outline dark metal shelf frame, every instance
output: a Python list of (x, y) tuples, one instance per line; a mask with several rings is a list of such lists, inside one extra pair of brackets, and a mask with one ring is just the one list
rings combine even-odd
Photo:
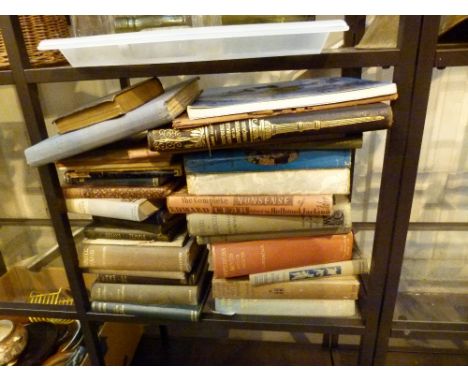
[[(401, 16), (398, 49), (370, 50), (357, 50), (352, 47), (323, 52), (319, 55), (313, 55), (171, 64), (79, 68), (63, 67), (36, 69), (30, 67), (16, 16), (1, 16), (0, 21), (12, 69), (0, 72), (0, 84), (15, 84), (32, 145), (47, 137), (37, 86), (41, 83), (105, 79), (120, 79), (123, 85), (132, 77), (263, 71), (287, 69), (343, 68), (343, 75), (359, 75), (362, 67), (395, 67), (394, 80), (399, 90), (399, 99), (392, 104), (395, 122), (387, 137), (377, 220), (373, 227), (363, 222), (362, 229), (375, 229), (375, 235), (371, 270), (367, 283), (367, 297), (363, 303), (360, 319), (304, 319), (270, 317), (256, 318), (242, 316), (229, 318), (206, 312), (199, 323), (192, 323), (149, 320), (132, 317), (92, 312), (77, 260), (77, 255), (56, 171), (54, 165), (40, 166), (39, 171), (57, 240), (75, 301), (75, 307), (39, 307), (27, 304), (0, 303), (0, 314), (23, 315), (40, 315), (75, 318), (81, 321), (91, 362), (96, 365), (104, 364), (97, 335), (97, 323), (104, 321), (137, 322), (178, 325), (221, 325), (240, 328), (303, 331), (313, 331), (329, 335), (352, 334), (361, 336), (359, 363), (363, 365), (380, 364), (385, 354), (389, 336), (398, 334), (405, 330), (405, 325), (420, 325), (420, 323), (393, 323), (393, 312), (410, 213), (427, 100), (426, 94), (430, 83), (429, 68), (462, 65), (468, 62), (465, 48), (436, 47), (434, 39), (434, 27), (438, 22), (438, 16)], [(348, 46), (354, 45), (363, 31), (365, 16), (348, 16), (347, 21), (352, 27), (344, 39)], [(431, 324), (435, 330), (451, 330), (444, 326)]]

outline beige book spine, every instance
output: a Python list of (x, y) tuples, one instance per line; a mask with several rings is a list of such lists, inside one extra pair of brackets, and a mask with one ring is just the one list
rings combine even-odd
[(333, 207), (333, 211), (331, 216), (274, 216), (219, 214), (204, 214), (196, 213), (187, 215), (187, 219), (188, 229), (191, 235), (196, 236), (229, 235), (253, 233), (283, 231), (305, 231), (338, 228), (350, 228), (352, 224), (351, 219), (351, 207), (347, 197), (342, 197)]
[(184, 247), (179, 248), (140, 246), (103, 245), (83, 244), (79, 256), (79, 266), (83, 268), (97, 268), (121, 270), (152, 271), (177, 271), (190, 272), (192, 267), (193, 261), (198, 251), (198, 247), (192, 238)]
[(215, 309), (217, 313), (228, 315), (238, 314), (268, 316), (290, 316), (313, 317), (347, 317), (355, 315), (356, 311), (356, 302), (352, 300), (336, 299), (322, 299), (324, 300), (313, 299), (223, 299), (215, 298)]
[(198, 286), (151, 285), (129, 284), (95, 283), (91, 289), (91, 301), (98, 301), (121, 302), (140, 304), (163, 304), (172, 305), (176, 304), (185, 305), (197, 305), (199, 299)]
[(336, 277), (320, 278), (312, 280), (304, 280), (293, 282), (282, 282), (269, 285), (261, 285), (255, 286), (250, 283), (248, 279), (213, 279), (212, 284), (212, 292), (213, 298), (248, 299), (346, 299), (357, 300), (360, 284), (356, 276), (338, 276)]
[(146, 271), (124, 270), (120, 269), (118, 270), (114, 269), (100, 268), (83, 268), (83, 272), (100, 275), (101, 274), (113, 275), (124, 276), (128, 276), (149, 277), (166, 279), (179, 280), (186, 280), (188, 276), (186, 272), (178, 271)]
[(367, 272), (368, 268), (367, 260), (363, 258), (331, 263), (306, 266), (259, 273), (254, 273), (249, 275), (249, 280), (251, 284), (255, 286), (258, 285), (271, 284), (285, 282), (291, 282), (297, 280), (301, 280), (310, 279), (333, 276), (346, 276), (362, 274)]
[(156, 212), (157, 208), (155, 207), (151, 208), (145, 207), (145, 203), (149, 205), (149, 202), (145, 199), (103, 199), (76, 198), (72, 199), (66, 199), (66, 205), (69, 212), (73, 213), (86, 214), (136, 221), (143, 221), (148, 215), (145, 210)]

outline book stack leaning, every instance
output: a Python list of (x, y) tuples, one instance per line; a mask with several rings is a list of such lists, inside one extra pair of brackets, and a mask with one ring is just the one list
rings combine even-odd
[[(52, 151), (42, 156), (44, 148), (37, 145), (30, 148), (26, 155), (31, 164), (41, 164), (54, 160), (63, 181), (62, 188), (68, 212), (92, 215), (92, 223), (84, 227), (84, 239), (77, 244), (78, 262), (84, 272), (96, 275), (96, 280), (90, 290), (91, 307), (94, 311), (168, 319), (197, 321), (199, 317), (207, 278), (207, 254), (187, 233), (185, 216), (168, 213), (165, 199), (184, 182), (182, 161), (176, 156), (150, 151), (147, 146), (145, 130), (169, 122), (184, 109), (198, 94), (197, 81), (191, 80), (164, 91), (158, 79), (150, 79), (95, 102), (56, 120), (57, 129), (61, 134), (44, 141), (39, 145), (49, 145)], [(51, 140), (66, 142), (63, 146), (51, 147)], [(89, 130), (94, 137), (91, 141), (88, 136)]]
[(355, 315), (360, 282), (358, 275), (366, 271), (366, 262), (354, 250), (350, 199), (352, 150), (361, 146), (363, 131), (390, 128), (392, 121), (390, 106), (380, 101), (394, 99), (396, 95), (395, 85), (349, 78), (328, 78), (207, 90), (187, 109), (188, 113), (174, 120), (172, 129), (156, 129), (148, 132), (150, 149), (160, 152), (186, 152), (184, 163), (187, 184), (185, 188), (170, 195), (167, 200), (168, 212), (187, 214), (188, 231), (199, 243), (208, 245), (210, 267), (213, 271), (212, 292), (215, 311), (222, 314), (233, 314), (318, 317), (323, 316), (346, 317)]

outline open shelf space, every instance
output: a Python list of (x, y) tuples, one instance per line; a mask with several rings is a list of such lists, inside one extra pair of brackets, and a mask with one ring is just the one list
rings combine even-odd
[(468, 338), (468, 300), (465, 294), (457, 293), (399, 293), (395, 310), (392, 331), (392, 337), (439, 338)]
[(263, 71), (326, 68), (345, 68), (382, 66), (386, 67), (393, 66), (398, 62), (399, 49), (365, 50), (360, 50), (352, 48), (343, 48), (325, 51), (321, 54), (243, 59), (181, 63), (173, 64), (160, 64), (123, 66), (89, 67), (74, 68), (69, 66), (25, 70), (26, 82), (33, 83), (60, 82), (123, 78), (139, 77), (206, 74), (229, 73)]

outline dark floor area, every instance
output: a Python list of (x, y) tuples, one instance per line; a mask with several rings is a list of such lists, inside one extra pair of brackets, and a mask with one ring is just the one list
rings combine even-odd
[[(356, 365), (358, 355), (357, 350), (339, 348), (332, 351), (317, 345), (270, 342), (258, 342), (238, 340), (218, 340), (206, 338), (171, 338), (167, 345), (159, 338), (143, 336), (134, 357), (132, 365), (177, 366), (183, 365), (192, 366), (220, 366), (224, 365), (237, 366), (306, 366)], [(407, 351), (390, 351), (387, 357), (387, 365), (395, 366), (442, 365), (459, 366), (468, 365), (468, 355), (460, 354), (417, 352)]]

